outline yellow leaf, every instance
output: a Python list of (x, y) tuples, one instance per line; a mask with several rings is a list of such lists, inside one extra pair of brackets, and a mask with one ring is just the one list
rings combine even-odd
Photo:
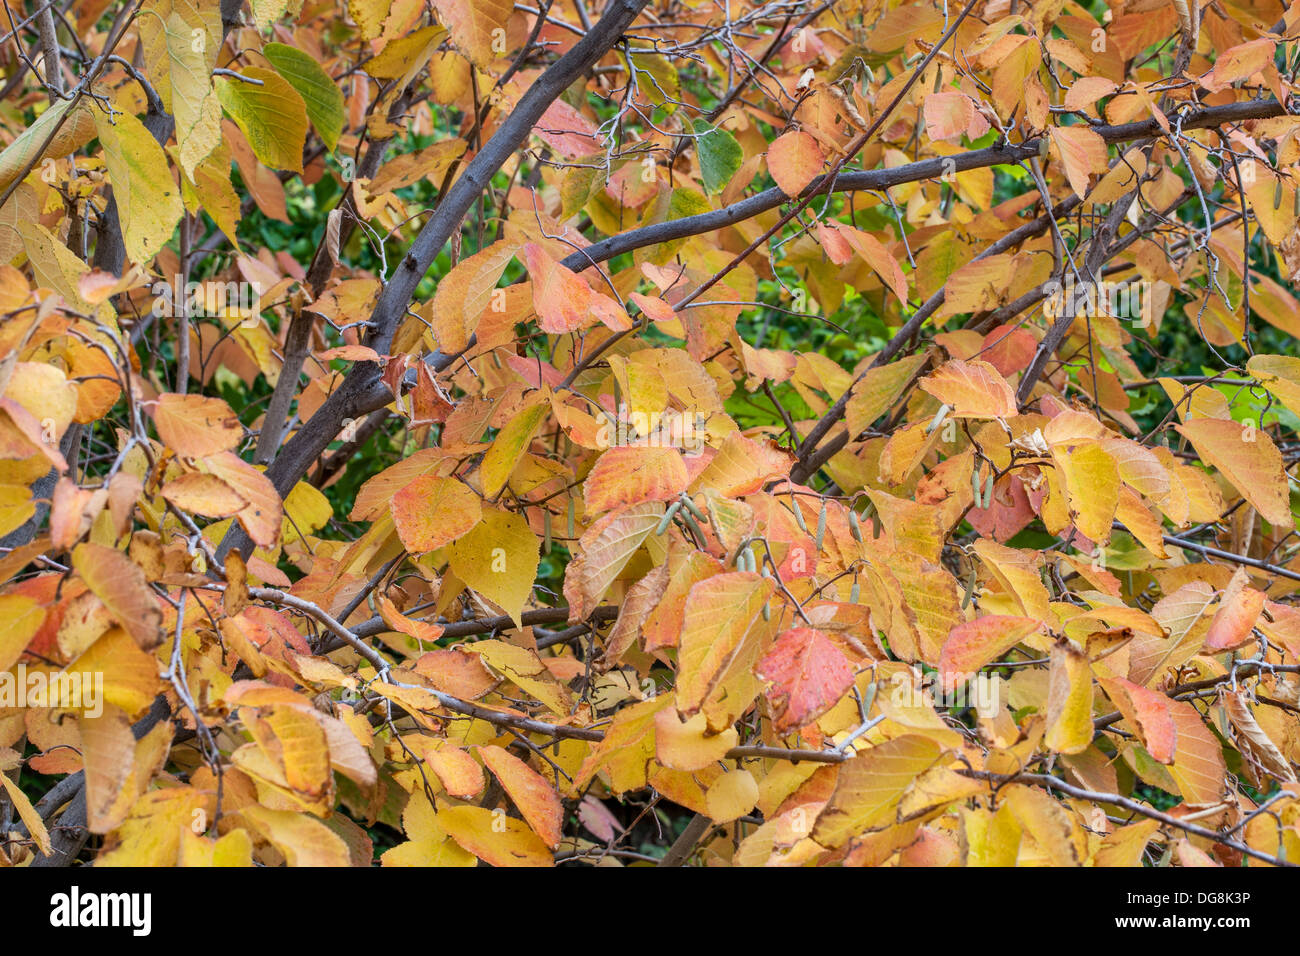
[(41, 853), (47, 857), (52, 853), (52, 846), (47, 828), (27, 796), (7, 774), (0, 773), (0, 781), (8, 795), (9, 799)]
[(1073, 754), (1085, 751), (1093, 739), (1092, 706), (1092, 674), (1088, 659), (1065, 640), (1052, 645), (1051, 654), (1049, 692), (1047, 710), (1047, 725), (1044, 742), (1049, 748), (1060, 753)]
[(837, 848), (854, 836), (886, 828), (897, 821), (898, 803), (915, 779), (938, 761), (941, 754), (941, 747), (927, 736), (908, 734), (863, 751), (841, 765), (833, 793), (816, 820), (811, 837), (826, 848)]
[(721, 678), (774, 590), (773, 581), (750, 572), (732, 572), (711, 577), (695, 585), (686, 600), (679, 647), (678, 681), (676, 691), (676, 707), (684, 717), (692, 716), (700, 710), (712, 690)]
[(496, 812), (475, 806), (448, 806), (440, 804), (437, 813), (438, 824), (463, 848), (493, 866), (552, 866), (554, 861), (552, 854), (539, 837), (523, 822), (506, 816), (504, 812)]
[(304, 814), (271, 809), (255, 804), (243, 807), (238, 814), (282, 854), (290, 867), (346, 867), (352, 865), (346, 844), (322, 822)]
[(489, 507), (482, 509), (482, 520), (469, 532), (450, 544), (450, 564), (452, 572), (463, 582), (484, 597), (498, 605), (518, 624), (524, 606), (530, 597), (539, 562), (540, 542), (521, 515), (500, 509)]
[(1203, 461), (1220, 471), (1266, 521), (1287, 533), (1294, 529), (1287, 477), (1280, 452), (1267, 433), (1256, 428), (1229, 420), (1215, 419), (1193, 419), (1175, 427), (1190, 440)]
[(170, 239), (184, 211), (184, 204), (162, 148), (141, 121), (130, 113), (119, 113), (111, 119), (99, 109), (93, 115), (122, 225), (123, 240), (128, 258), (142, 265), (151, 260)]

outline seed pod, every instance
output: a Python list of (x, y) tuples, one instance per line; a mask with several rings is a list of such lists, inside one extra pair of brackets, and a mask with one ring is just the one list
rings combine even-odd
[(854, 604), (858, 603), (860, 595), (860, 582), (855, 574), (851, 587), (849, 598), (849, 602)]
[(671, 503), (660, 520), (655, 530), (655, 536), (661, 536), (666, 532), (676, 514), (677, 514), (681, 507), (681, 501), (676, 501)]
[(939, 409), (926, 429), (925, 434), (927, 435), (931, 434), (942, 425), (944, 420), (951, 409), (950, 405), (942, 404)]
[(791, 499), (792, 509), (797, 523), (801, 531), (806, 534), (808, 533), (808, 528), (802, 513), (801, 508), (796, 498), (792, 494)]
[(848, 519), (851, 533), (854, 539), (859, 543), (863, 543), (863, 538), (859, 520), (855, 509), (850, 508), (848, 512)]
[(819, 514), (818, 523), (815, 538), (815, 548), (820, 552), (823, 542), (826, 529), (827, 517), (827, 502), (823, 499), (822, 505)]
[(700, 526), (688, 510), (684, 510), (680, 514), (697, 539), (702, 542), (707, 540)]
[(962, 610), (968, 607), (973, 597), (977, 581), (977, 572), (973, 563), (967, 581), (965, 591), (961, 605)]

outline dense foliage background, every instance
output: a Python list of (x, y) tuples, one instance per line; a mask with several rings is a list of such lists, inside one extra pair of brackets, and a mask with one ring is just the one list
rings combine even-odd
[(1292, 499), (1300, 423), (1298, 118), (1292, 115), (1300, 8), (1268, 2), (943, 0), (789, 2), (410, 0), (38, 0), (6, 6), (0, 183), (0, 865), (203, 865), (1293, 865), (1300, 855), (1300, 551)]

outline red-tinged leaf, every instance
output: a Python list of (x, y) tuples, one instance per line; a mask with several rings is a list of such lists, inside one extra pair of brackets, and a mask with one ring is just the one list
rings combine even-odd
[(827, 225), (833, 227), (853, 249), (879, 276), (884, 283), (902, 303), (908, 302), (908, 281), (898, 261), (875, 236), (850, 226), (836, 223)]
[(801, 130), (791, 130), (778, 137), (769, 147), (767, 153), (768, 168), (778, 185), (787, 196), (796, 197), (821, 173), (825, 157), (815, 137)]
[(923, 112), (926, 132), (933, 140), (948, 140), (957, 139), (965, 133), (977, 116), (975, 102), (966, 94), (956, 91), (945, 91), (927, 96), (924, 101)]
[(568, 333), (591, 325), (591, 310), (592, 290), (585, 280), (552, 258), (536, 243), (527, 243), (521, 253), (532, 284), (533, 302), (539, 317), (539, 326), (545, 332), (555, 334)]
[(1273, 64), (1276, 41), (1269, 38), (1261, 38), (1226, 49), (1218, 57), (1211, 72), (1200, 80), (1209, 91), (1218, 92), (1239, 80), (1245, 79)]
[(1163, 764), (1170, 764), (1174, 759), (1176, 740), (1176, 727), (1170, 709), (1170, 697), (1122, 678), (1101, 678), (1098, 682), (1153, 758)]
[(802, 627), (789, 630), (780, 636), (756, 668), (756, 674), (773, 685), (767, 693), (776, 715), (775, 726), (778, 731), (784, 731), (809, 724), (830, 709), (853, 685), (854, 669), (840, 648), (822, 631)]
[(584, 499), (589, 512), (598, 513), (650, 501), (666, 501), (675, 498), (687, 489), (689, 476), (680, 451), (674, 448), (627, 446), (617, 446), (603, 453), (589, 474), (583, 487)]
[(1107, 171), (1107, 150), (1105, 142), (1099, 134), (1083, 126), (1066, 127), (1053, 127), (1050, 131), (1050, 138), (1064, 168), (1072, 189), (1081, 199), (1087, 195), (1090, 185), (1089, 176), (1102, 175)]
[(950, 632), (941, 652), (939, 667), (941, 685), (946, 692), (952, 691), (959, 684), (971, 679), (980, 668), (996, 659), (1041, 627), (1041, 622), (1030, 618), (1000, 615), (987, 615), (956, 626)]
[(1211, 620), (1205, 639), (1205, 650), (1214, 653), (1231, 650), (1244, 646), (1254, 640), (1253, 631), (1260, 618), (1266, 599), (1265, 594), (1246, 585), (1248, 578), (1243, 569), (1239, 568), (1221, 597), (1219, 606)]

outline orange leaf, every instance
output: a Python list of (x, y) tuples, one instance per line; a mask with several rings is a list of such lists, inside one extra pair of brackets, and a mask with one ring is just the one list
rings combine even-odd
[(977, 360), (969, 362), (952, 360), (930, 375), (922, 379), (919, 384), (922, 389), (950, 407), (952, 417), (988, 418), (1007, 418), (1017, 414), (1015, 395), (1005, 378), (989, 363)]
[(970, 679), (982, 666), (996, 659), (1042, 626), (1038, 620), (1016, 616), (989, 615), (958, 625), (951, 630), (941, 652), (939, 667), (941, 686), (945, 692), (952, 692), (958, 684)]
[(558, 846), (562, 838), (563, 809), (559, 796), (544, 777), (512, 754), (498, 746), (488, 745), (479, 747), (479, 752), (485, 764), (497, 778), (526, 821), (552, 850)]
[(1122, 678), (1100, 678), (1099, 683), (1152, 757), (1163, 764), (1171, 763), (1175, 753), (1176, 728), (1169, 707), (1170, 699), (1163, 694)]
[(395, 526), (402, 542), (408, 551), (417, 554), (436, 550), (468, 533), (481, 519), (481, 500), (472, 490), (457, 479), (426, 474), (417, 477), (394, 495), (391, 506)]
[(234, 448), (243, 437), (243, 429), (236, 415), (222, 399), (190, 394), (183, 395), (167, 393), (160, 396), (153, 412), (156, 427), (163, 444), (182, 457), (201, 458)]
[(1093, 174), (1102, 175), (1107, 171), (1107, 150), (1105, 142), (1100, 135), (1083, 126), (1055, 127), (1050, 130), (1050, 137), (1063, 165), (1072, 189), (1081, 198), (1086, 197), (1089, 187), (1089, 176)]
[(676, 498), (689, 485), (689, 475), (680, 453), (676, 448), (619, 446), (608, 450), (599, 458), (584, 483), (584, 499), (589, 512), (597, 513), (649, 501), (662, 501)]
[(768, 168), (777, 184), (787, 196), (796, 197), (821, 173), (825, 157), (815, 137), (803, 131), (791, 130), (778, 137), (769, 147), (767, 153)]
[(534, 305), (539, 317), (539, 327), (546, 333), (563, 334), (592, 325), (590, 309), (593, 292), (586, 281), (551, 257), (536, 243), (528, 243), (523, 247), (522, 255), (531, 281)]
[(1203, 461), (1218, 469), (1260, 514), (1268, 522), (1287, 532), (1294, 528), (1287, 481), (1281, 454), (1267, 433), (1230, 420), (1199, 418), (1190, 420), (1174, 427), (1190, 440)]

